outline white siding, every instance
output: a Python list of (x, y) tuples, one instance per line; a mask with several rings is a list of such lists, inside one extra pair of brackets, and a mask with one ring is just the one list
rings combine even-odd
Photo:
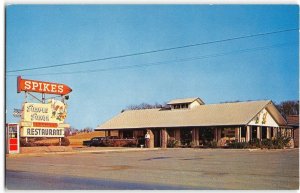
[(201, 105), (196, 99), (195, 101), (190, 104), (189, 103), (189, 108), (193, 108), (197, 107)]
[(250, 125), (261, 126), (278, 127), (279, 127), (278, 125), (267, 110), (265, 109), (263, 109), (257, 116), (253, 118), (253, 120), (248, 124)]

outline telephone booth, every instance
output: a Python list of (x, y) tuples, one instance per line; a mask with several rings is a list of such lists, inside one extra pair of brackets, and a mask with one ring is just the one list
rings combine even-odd
[(6, 153), (12, 154), (15, 153), (19, 153), (20, 151), (19, 129), (19, 125), (16, 123), (9, 123), (7, 124), (6, 125), (6, 143), (7, 147), (6, 149)]

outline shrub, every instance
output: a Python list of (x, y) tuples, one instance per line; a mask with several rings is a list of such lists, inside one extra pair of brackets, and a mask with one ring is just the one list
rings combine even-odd
[(167, 147), (170, 148), (174, 148), (179, 146), (179, 141), (174, 139), (175, 138), (172, 138), (168, 140)]
[(291, 139), (290, 137), (284, 137), (280, 136), (272, 140), (270, 139), (262, 139), (261, 141), (258, 139), (252, 139), (249, 143), (245, 142), (233, 142), (228, 144), (228, 147), (231, 148), (237, 149), (252, 148), (259, 148), (278, 149), (283, 149), (283, 148), (288, 146)]
[(210, 148), (216, 148), (217, 146), (217, 142), (215, 140), (210, 142), (209, 141), (208, 146)]
[(261, 147), (261, 143), (259, 139), (255, 138), (249, 141), (249, 147), (256, 148), (260, 148)]
[(34, 143), (34, 141), (29, 140), (26, 142), (25, 138), (20, 138), (20, 147), (33, 147), (38, 145)]
[(245, 142), (233, 142), (229, 144), (228, 145), (229, 148), (240, 149), (244, 149), (249, 148), (249, 143)]
[(273, 148), (273, 144), (271, 139), (262, 139), (261, 144), (261, 148), (265, 148), (272, 149)]
[(103, 142), (103, 146), (112, 147), (136, 147), (138, 144), (138, 140), (136, 139), (110, 139), (108, 140), (104, 140)]
[(273, 144), (275, 149), (282, 149), (287, 146), (291, 139), (290, 137), (286, 137), (280, 136), (275, 139), (273, 140), (272, 141)]
[(70, 142), (68, 138), (66, 137), (65, 137), (61, 139), (61, 146), (69, 146), (70, 144)]

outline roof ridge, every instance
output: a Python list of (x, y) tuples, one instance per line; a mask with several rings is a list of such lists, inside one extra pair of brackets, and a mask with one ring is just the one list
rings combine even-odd
[(213, 103), (209, 104), (205, 104), (205, 106), (210, 105), (219, 105), (228, 104), (243, 103), (259, 102), (270, 102), (273, 100), (250, 100), (246, 101), (243, 101), (229, 102)]

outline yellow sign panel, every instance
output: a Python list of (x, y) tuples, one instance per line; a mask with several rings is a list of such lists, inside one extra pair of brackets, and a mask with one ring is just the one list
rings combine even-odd
[(64, 137), (64, 128), (53, 128), (35, 127), (23, 127), (21, 130), (21, 137)]
[(23, 107), (23, 112), (22, 121), (27, 122), (43, 122), (60, 123), (64, 123), (67, 113), (66, 109), (66, 105), (60, 101), (54, 100), (53, 100), (46, 104), (34, 103), (25, 103)]

